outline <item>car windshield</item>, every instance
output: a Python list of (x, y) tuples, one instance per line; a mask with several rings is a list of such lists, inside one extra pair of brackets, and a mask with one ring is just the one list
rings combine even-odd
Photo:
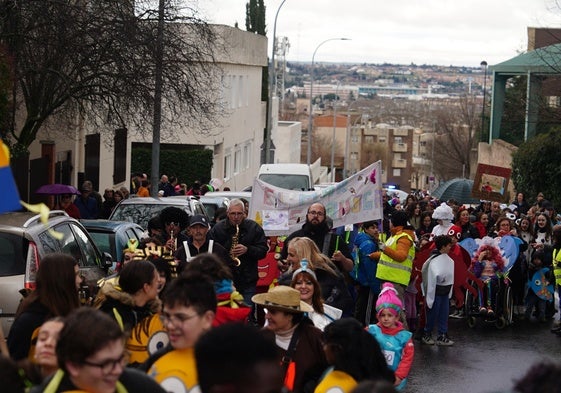
[(23, 274), (25, 270), (25, 264), (23, 258), (24, 253), (22, 250), (23, 244), (23, 240), (22, 236), (15, 235), (7, 233), (0, 233), (0, 276), (9, 276)]
[[(148, 221), (153, 217), (159, 215), (164, 208), (174, 205), (162, 204), (150, 204), (132, 203), (130, 204), (122, 204), (116, 207), (111, 216), (110, 219), (114, 221), (124, 221), (133, 222), (139, 224), (142, 228), (147, 229)], [(185, 210), (189, 216), (191, 216), (188, 206)]]
[(309, 177), (304, 175), (298, 175), (276, 174), (260, 174), (259, 179), (274, 186), (290, 190), (307, 191), (309, 187)]

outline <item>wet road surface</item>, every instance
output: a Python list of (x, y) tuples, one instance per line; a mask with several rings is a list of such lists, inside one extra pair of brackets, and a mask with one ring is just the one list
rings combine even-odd
[(500, 331), (492, 324), (480, 325), (472, 329), (468, 327), (465, 319), (449, 319), (449, 337), (456, 342), (454, 346), (444, 347), (425, 345), (415, 340), (415, 356), (405, 393), (430, 393), (470, 393), (509, 392), (513, 385), (513, 381), (522, 377), (531, 365), (541, 360), (555, 360), (561, 363), (561, 338), (549, 332), (551, 322), (541, 324), (524, 321), (518, 321), (514, 324)]

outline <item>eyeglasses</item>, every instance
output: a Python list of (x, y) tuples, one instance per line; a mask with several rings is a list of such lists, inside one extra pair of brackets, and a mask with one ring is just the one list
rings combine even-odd
[(168, 322), (172, 322), (170, 323), (175, 326), (179, 326), (183, 324), (185, 322), (198, 316), (200, 315), (198, 314), (188, 315), (183, 313), (171, 314), (163, 312), (160, 316), (160, 318), (165, 327)]
[(324, 213), (320, 211), (309, 211), (308, 213), (309, 215), (321, 217), (324, 216)]
[(169, 222), (165, 224), (169, 226), (174, 226), (178, 227), (179, 225), (179, 223), (177, 222)]
[(82, 363), (89, 366), (99, 368), (104, 375), (111, 373), (119, 364), (123, 369), (127, 365), (128, 361), (128, 353), (124, 353), (117, 359), (109, 359), (104, 361), (100, 363), (95, 363), (84, 360)]

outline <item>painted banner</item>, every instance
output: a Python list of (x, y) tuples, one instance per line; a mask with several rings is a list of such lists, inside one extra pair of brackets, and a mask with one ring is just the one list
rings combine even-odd
[(344, 180), (317, 191), (296, 191), (279, 188), (264, 182), (256, 178), (253, 184), (249, 218), (262, 225), (267, 236), (277, 236), (289, 234), (301, 228), (305, 222), (308, 207), (315, 202), (321, 202), (326, 208), (327, 215), (333, 222), (333, 227), (337, 227), (371, 220), (382, 219), (383, 215), (382, 202), (381, 161), (372, 164), (350, 177)]
[(20, 200), (18, 191), (12, 172), (10, 165), (10, 153), (8, 148), (0, 138), (0, 184), (2, 184), (2, 197), (0, 201), (0, 213), (20, 210), (21, 208)]

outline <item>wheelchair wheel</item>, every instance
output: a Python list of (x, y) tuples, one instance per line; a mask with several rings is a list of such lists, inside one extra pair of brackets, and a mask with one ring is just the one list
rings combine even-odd
[(502, 315), (504, 318), (507, 326), (511, 324), (512, 324), (513, 318), (513, 307), (514, 309), (512, 292), (510, 287), (506, 287), (504, 291), (503, 302), (503, 310)]
[(467, 317), (467, 321), (468, 327), (473, 328), (475, 328), (477, 325), (477, 318), (475, 316), (471, 315)]
[(497, 318), (495, 322), (495, 327), (496, 325), (497, 329), (501, 329), (505, 328), (508, 324), (504, 316), (501, 316)]

